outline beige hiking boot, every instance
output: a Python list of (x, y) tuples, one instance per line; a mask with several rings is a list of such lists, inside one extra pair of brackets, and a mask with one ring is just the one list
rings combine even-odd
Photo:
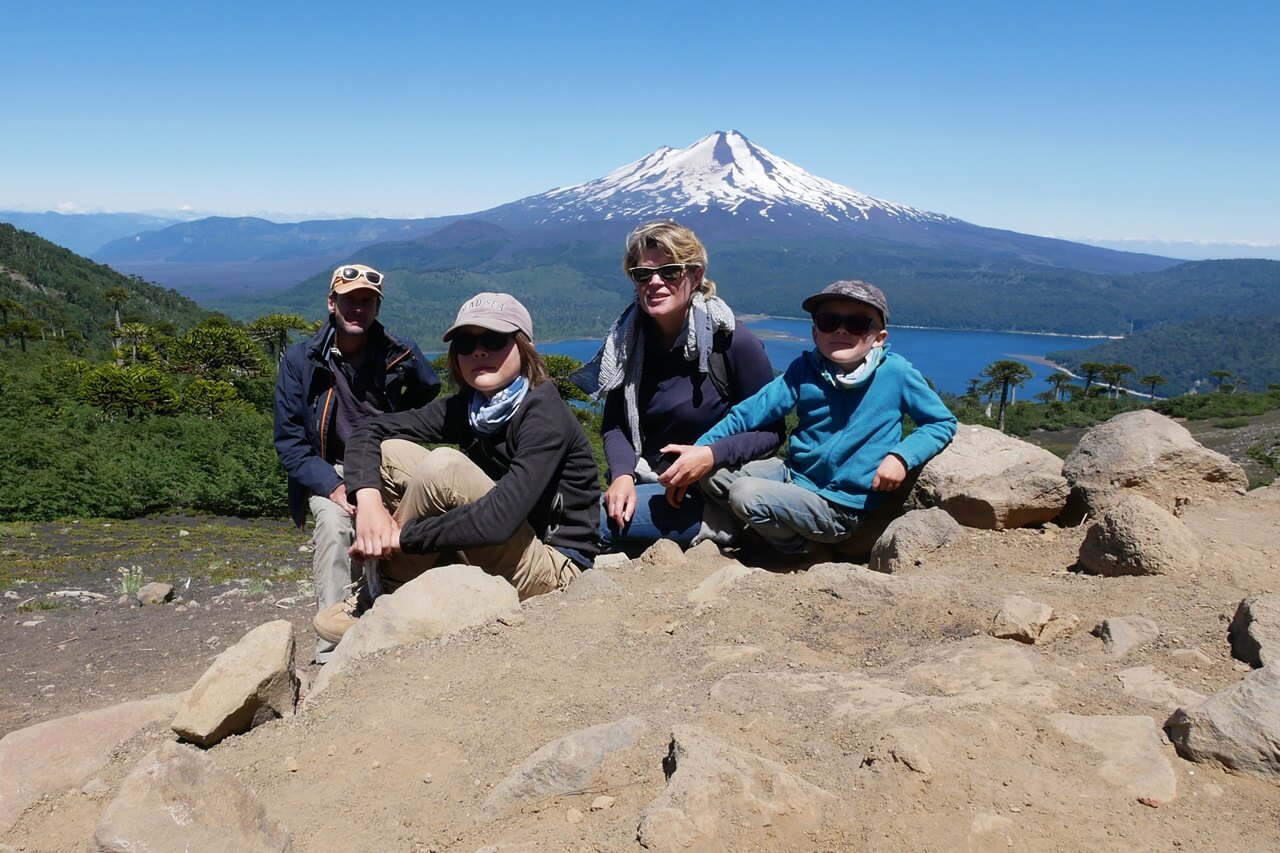
[(357, 623), (361, 610), (358, 596), (352, 595), (346, 599), (318, 612), (313, 619), (313, 627), (317, 635), (327, 641), (335, 644), (341, 641), (344, 634)]

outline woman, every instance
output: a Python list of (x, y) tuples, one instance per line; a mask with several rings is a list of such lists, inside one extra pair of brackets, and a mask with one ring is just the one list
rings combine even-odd
[[(558, 393), (532, 343), (532, 321), (524, 305), (507, 293), (481, 293), (464, 303), (446, 334), (449, 372), (460, 388), (456, 394), (411, 411), (380, 416), (351, 436), (345, 456), (345, 484), (357, 503), (354, 555), (381, 559), (381, 592), (390, 592), (435, 565), (442, 551), (510, 580), (522, 599), (564, 587), (591, 564), (598, 549), (598, 473), (586, 435)], [(338, 615), (338, 624), (354, 625), (354, 614)], [(422, 444), (457, 445), (427, 451)], [(331, 629), (336, 615), (326, 612)]]
[(691, 230), (672, 221), (655, 221), (636, 228), (627, 238), (622, 266), (635, 286), (635, 300), (614, 323), (594, 361), (580, 375), (596, 398), (606, 395), (602, 426), (609, 481), (603, 504), (602, 536), (609, 547), (669, 538), (684, 546), (707, 537), (722, 544), (732, 541), (731, 520), (703, 518), (703, 504), (696, 482), (717, 466), (739, 466), (750, 460), (773, 455), (781, 444), (783, 425), (732, 436), (695, 454), (687, 453), (668, 469), (669, 446), (691, 444), (736, 405), (772, 380), (773, 371), (760, 340), (739, 322), (717, 294), (714, 282), (705, 276), (708, 258), (705, 247)]

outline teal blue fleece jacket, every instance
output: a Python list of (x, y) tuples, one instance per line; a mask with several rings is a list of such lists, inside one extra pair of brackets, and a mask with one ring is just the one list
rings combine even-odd
[[(794, 408), (798, 416), (798, 425), (791, 433), (786, 463), (796, 483), (815, 492), (832, 503), (859, 510), (874, 510), (886, 494), (870, 490), (877, 468), (889, 453), (899, 456), (910, 470), (921, 466), (946, 447), (956, 432), (957, 420), (917, 370), (904, 357), (888, 351), (868, 381), (855, 389), (837, 389), (821, 375), (821, 355), (813, 349), (796, 358), (782, 375), (736, 406), (695, 443), (703, 447), (732, 434), (760, 428), (781, 418)], [(903, 439), (903, 414), (910, 415), (918, 428)]]

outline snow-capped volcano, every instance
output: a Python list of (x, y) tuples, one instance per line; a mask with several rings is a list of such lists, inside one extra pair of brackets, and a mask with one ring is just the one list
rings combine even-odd
[(664, 147), (601, 178), (512, 202), (477, 216), (505, 224), (540, 225), (614, 219), (629, 221), (721, 213), (748, 220), (792, 223), (815, 216), (833, 223), (850, 223), (884, 217), (897, 221), (956, 222), (953, 218), (878, 199), (814, 175), (759, 146), (736, 131), (711, 133), (683, 150)]

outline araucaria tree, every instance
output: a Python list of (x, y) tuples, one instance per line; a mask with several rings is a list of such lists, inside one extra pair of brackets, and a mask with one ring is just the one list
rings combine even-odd
[(998, 412), (998, 428), (1002, 433), (1005, 429), (1005, 415), (1007, 406), (1010, 400), (1011, 390), (1020, 386), (1033, 377), (1033, 372), (1023, 363), (1013, 360), (1000, 360), (994, 362), (982, 371), (982, 375), (989, 377), (993, 385), (998, 384), (1000, 388), (1000, 398)]
[(1149, 396), (1154, 403), (1155, 397), (1155, 390), (1158, 385), (1166, 384), (1167, 380), (1161, 375), (1157, 373), (1153, 373), (1142, 376), (1139, 381), (1145, 386), (1149, 387)]

